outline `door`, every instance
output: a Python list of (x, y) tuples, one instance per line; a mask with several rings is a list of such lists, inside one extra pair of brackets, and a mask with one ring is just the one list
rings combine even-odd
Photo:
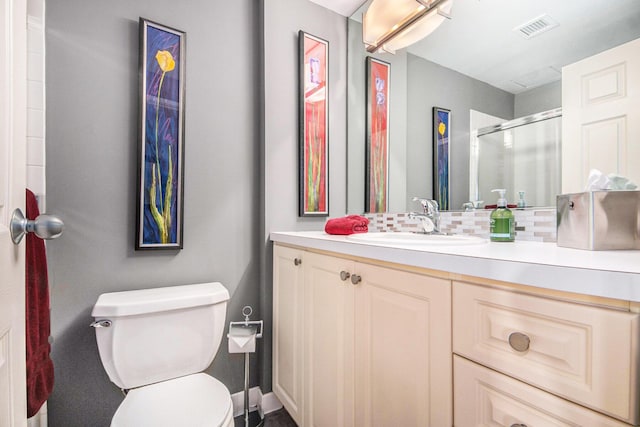
[(352, 271), (353, 261), (312, 253), (307, 253), (304, 260), (305, 308), (305, 368), (304, 420), (303, 427), (351, 427), (355, 426), (353, 407), (354, 396), (353, 381), (354, 365), (353, 348), (353, 285), (348, 276)]
[(590, 169), (595, 168), (606, 174), (615, 173), (628, 177), (637, 184), (640, 184), (640, 38), (562, 68), (562, 76), (563, 131), (562, 144), (562, 193), (583, 192)]
[(12, 243), (8, 227), (12, 211), (16, 208), (25, 209), (26, 132), (26, 0), (0, 0), (0, 220), (0, 427), (26, 427), (25, 352), (25, 317), (24, 296), (25, 272), (24, 259), (25, 243), (17, 246)]

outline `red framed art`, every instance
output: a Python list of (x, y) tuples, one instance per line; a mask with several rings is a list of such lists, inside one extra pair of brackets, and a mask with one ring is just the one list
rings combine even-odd
[(367, 108), (366, 131), (366, 143), (365, 212), (386, 212), (388, 204), (388, 158), (389, 136), (389, 92), (390, 64), (367, 56), (366, 101)]
[(328, 42), (299, 30), (299, 133), (299, 216), (328, 216), (329, 212), (328, 207)]

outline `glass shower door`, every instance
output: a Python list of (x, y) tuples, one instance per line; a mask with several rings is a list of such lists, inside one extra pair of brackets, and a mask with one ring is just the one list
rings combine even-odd
[[(471, 200), (484, 200), (484, 204), (494, 204), (498, 196), (490, 192), (493, 188), (506, 188), (508, 204), (517, 204), (519, 192), (523, 191), (527, 207), (556, 206), (555, 198), (561, 189), (561, 115), (557, 114), (550, 118), (543, 115), (536, 115), (514, 120), (500, 125), (478, 130), (477, 145), (473, 151), (472, 161), (476, 164), (477, 176), (472, 178), (477, 180), (477, 195), (471, 195)], [(543, 117), (535, 121), (536, 116)]]

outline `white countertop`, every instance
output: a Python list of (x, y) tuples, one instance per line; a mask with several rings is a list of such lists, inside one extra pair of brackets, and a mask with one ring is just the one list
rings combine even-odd
[(425, 268), (562, 291), (640, 302), (640, 250), (618, 251), (590, 251), (558, 247), (555, 243), (544, 243), (520, 241), (512, 242), (489, 242), (479, 245), (457, 246), (441, 246), (389, 245), (349, 240), (348, 236), (329, 235), (321, 231), (302, 232), (271, 232), (270, 239), (276, 242), (411, 266)]

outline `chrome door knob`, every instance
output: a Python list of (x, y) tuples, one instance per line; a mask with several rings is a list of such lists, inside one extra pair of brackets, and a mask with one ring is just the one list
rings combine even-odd
[(10, 223), (10, 230), (12, 241), (18, 245), (26, 233), (33, 233), (40, 238), (45, 239), (54, 239), (60, 236), (63, 232), (64, 228), (64, 224), (62, 220), (56, 216), (44, 214), (40, 215), (34, 220), (27, 220), (20, 209), (15, 209), (12, 215)]

